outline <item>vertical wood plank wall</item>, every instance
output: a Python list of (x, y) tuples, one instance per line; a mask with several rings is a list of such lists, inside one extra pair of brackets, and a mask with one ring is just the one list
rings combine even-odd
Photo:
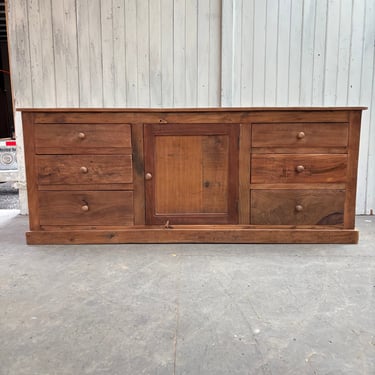
[[(15, 107), (196, 107), (219, 106), (330, 106), (362, 105), (370, 107), (363, 115), (357, 203), (357, 213), (366, 213), (375, 208), (375, 78), (374, 70), (375, 32), (375, 0), (109, 0), (8, 0), (8, 29), (12, 79)], [(16, 130), (22, 147), (20, 115), (16, 115)], [(24, 182), (22, 154), (20, 152), (20, 183)]]
[(223, 0), (222, 19), (222, 29), (225, 33), (222, 40), (222, 106), (352, 106), (362, 105), (370, 108), (363, 113), (362, 125), (357, 198), (357, 214), (369, 213), (371, 209), (375, 210), (375, 78), (374, 70), (375, 36), (375, 0), (303, 0), (299, 1), (285, 0)]

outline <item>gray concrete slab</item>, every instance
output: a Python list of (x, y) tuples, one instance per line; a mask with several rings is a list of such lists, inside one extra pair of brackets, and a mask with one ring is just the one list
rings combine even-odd
[(375, 217), (357, 217), (357, 225), (361, 231), (359, 245), (186, 245), (150, 245), (26, 246), (23, 233), (27, 230), (27, 217), (3, 218), (0, 227), (0, 375), (95, 374), (193, 374), (371, 374), (375, 374)]
[[(19, 209), (20, 207), (19, 196), (19, 191), (17, 187), (17, 183), (13, 182), (1, 182), (1, 176), (0, 178), (0, 210), (7, 209)], [(0, 172), (2, 172), (1, 169)]]

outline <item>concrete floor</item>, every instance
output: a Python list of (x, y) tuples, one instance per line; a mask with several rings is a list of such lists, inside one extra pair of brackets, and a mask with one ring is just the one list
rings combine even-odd
[(20, 207), (19, 196), (19, 192), (17, 188), (15, 187), (15, 183), (11, 182), (0, 182), (0, 210), (7, 209), (19, 209)]
[(375, 217), (357, 217), (357, 225), (361, 231), (359, 245), (114, 245), (68, 246), (25, 246), (24, 234), (27, 226), (27, 217), (15, 216), (17, 211), (0, 211), (0, 375), (55, 375), (107, 374), (111, 375), (168, 374), (216, 375), (223, 374), (332, 374), (375, 374)]

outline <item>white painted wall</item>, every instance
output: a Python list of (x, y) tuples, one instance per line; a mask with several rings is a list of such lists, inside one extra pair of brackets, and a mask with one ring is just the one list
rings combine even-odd
[(220, 106), (220, 48), (221, 0), (11, 0), (9, 4), (9, 32), (12, 61), (12, 74), (16, 107), (131, 107)]
[(222, 106), (366, 106), (370, 109), (363, 114), (358, 182), (357, 213), (369, 213), (372, 208), (375, 212), (375, 84), (374, 64), (375, 42), (375, 0), (223, 0), (223, 17), (222, 72)]
[[(220, 106), (221, 0), (10, 0), (8, 4), (8, 27), (12, 82), (16, 108), (29, 107), (175, 107)], [(27, 202), (24, 165), (21, 119), (19, 113), (15, 116), (18, 151), (20, 199), (22, 213), (27, 213)]]
[[(8, 17), (12, 80), (16, 107), (185, 107), (228, 106), (329, 106), (363, 105), (371, 108), (363, 114), (357, 209), (357, 213), (366, 213), (375, 208), (375, 85), (374, 62), (375, 40), (375, 0), (8, 0)], [(16, 115), (16, 128), (21, 149), (20, 115)], [(24, 173), (21, 165), (21, 185), (24, 180)]]

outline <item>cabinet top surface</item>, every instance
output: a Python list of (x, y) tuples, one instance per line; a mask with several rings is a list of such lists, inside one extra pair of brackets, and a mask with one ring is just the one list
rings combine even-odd
[(104, 113), (106, 112), (111, 113), (129, 113), (133, 112), (156, 113), (164, 113), (168, 112), (179, 113), (177, 112), (186, 113), (217, 112), (252, 112), (275, 111), (338, 111), (361, 110), (366, 110), (368, 107), (360, 106), (353, 107), (219, 107), (197, 108), (17, 108), (17, 111), (26, 112), (50, 112), (52, 113), (61, 112)]

